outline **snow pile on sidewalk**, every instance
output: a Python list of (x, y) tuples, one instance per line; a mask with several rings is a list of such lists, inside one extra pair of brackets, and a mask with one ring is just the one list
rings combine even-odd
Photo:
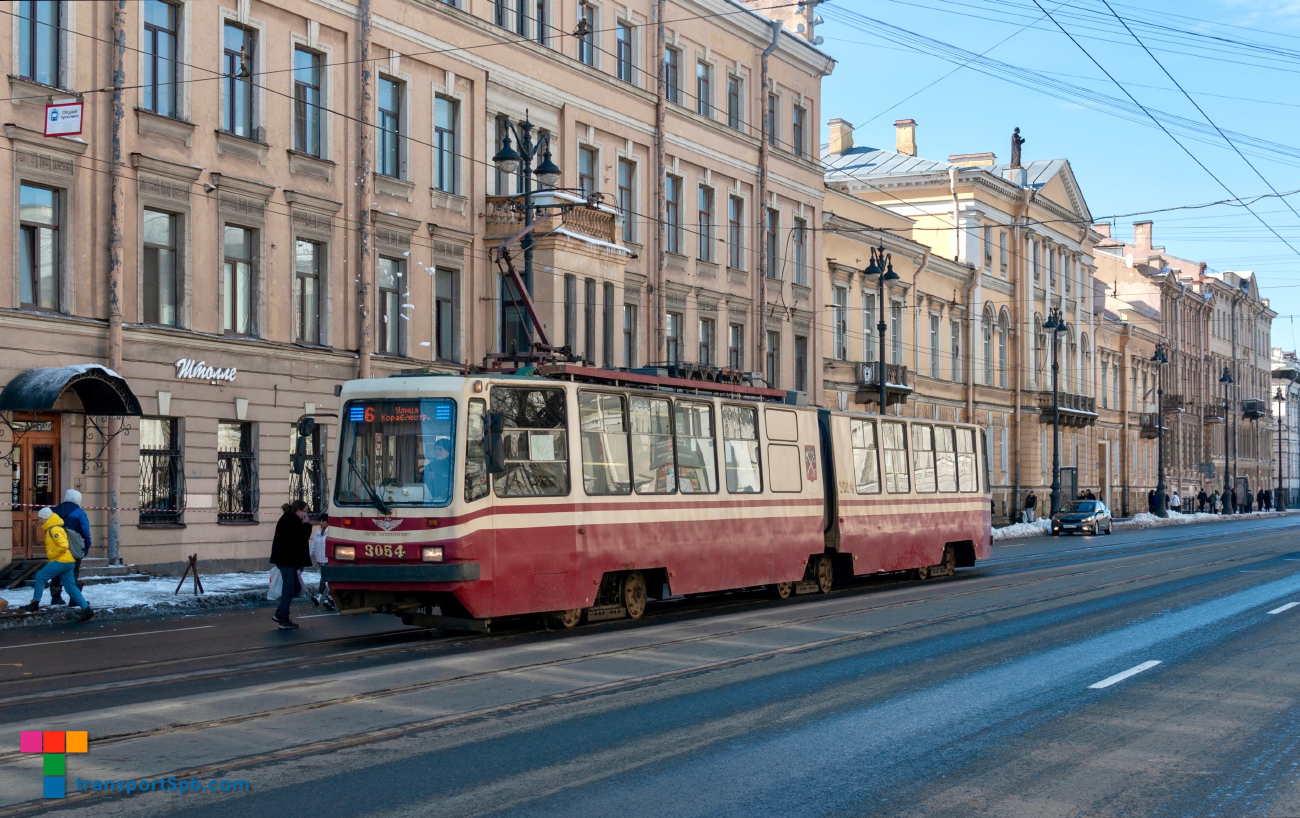
[[(88, 586), (82, 589), (83, 595), (97, 614), (112, 614), (115, 618), (146, 615), (162, 615), (221, 608), (250, 607), (267, 603), (268, 572), (210, 574), (200, 576), (205, 594), (194, 596), (192, 577), (186, 577), (179, 594), (175, 593), (179, 577), (158, 577), (143, 581), (121, 581)], [(0, 596), (8, 601), (10, 613), (28, 604), (32, 596), (32, 588), (28, 586), (9, 590), (0, 590)], [(319, 570), (303, 570), (303, 580), (310, 594), (315, 592), (319, 582)], [(26, 622), (43, 624), (51, 621), (49, 616), (41, 616), (6, 619), (0, 626)], [(55, 619), (69, 618), (76, 611), (59, 606), (53, 609)], [(41, 612), (45, 612), (50, 601), (48, 587), (43, 594)]]
[(1051, 529), (1050, 519), (1040, 518), (1031, 523), (1018, 523), (999, 528), (992, 528), (993, 541), (1039, 536), (1049, 534)]

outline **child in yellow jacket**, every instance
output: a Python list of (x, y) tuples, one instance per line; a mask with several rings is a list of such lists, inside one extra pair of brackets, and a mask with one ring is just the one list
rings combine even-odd
[(77, 621), (86, 622), (95, 614), (80, 592), (72, 575), (76, 560), (70, 550), (68, 537), (63, 525), (63, 520), (49, 508), (45, 507), (38, 512), (41, 524), (48, 563), (38, 571), (34, 578), (34, 588), (33, 601), (25, 608), (29, 612), (36, 612), (47, 584), (53, 579), (58, 578), (74, 603), (82, 609)]

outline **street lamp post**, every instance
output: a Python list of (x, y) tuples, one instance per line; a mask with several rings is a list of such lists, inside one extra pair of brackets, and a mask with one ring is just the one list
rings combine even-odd
[(1224, 387), (1224, 466), (1224, 494), (1222, 506), (1224, 515), (1235, 513), (1235, 498), (1233, 497), (1229, 467), (1229, 436), (1228, 421), (1230, 400), (1229, 395), (1230, 386), (1234, 383), (1229, 367), (1225, 366), (1219, 381)]
[(1274, 509), (1280, 511), (1285, 510), (1284, 490), (1282, 469), (1283, 459), (1283, 416), (1285, 412), (1285, 395), (1279, 386), (1274, 399), (1278, 402), (1278, 445), (1277, 488), (1274, 499)]
[(870, 264), (864, 271), (864, 275), (877, 277), (878, 294), (877, 307), (879, 314), (877, 328), (879, 335), (878, 387), (879, 411), (882, 415), (886, 413), (887, 385), (885, 354), (887, 325), (885, 319), (885, 283), (898, 280), (899, 276), (892, 268), (892, 255), (886, 252), (882, 241), (878, 248), (871, 248)]
[(1059, 376), (1059, 368), (1057, 346), (1057, 336), (1068, 331), (1065, 319), (1061, 314), (1059, 308), (1053, 307), (1043, 328), (1051, 332), (1052, 359), (1053, 427), (1053, 449), (1052, 480), (1050, 494), (1050, 514), (1054, 516), (1059, 510), (1061, 503), (1059, 435), (1059, 423), (1060, 419), (1058, 382)]
[[(502, 173), (509, 174), (517, 172), (521, 173), (523, 204), (523, 223), (526, 227), (534, 220), (534, 210), (532, 197), (533, 177), (537, 178), (539, 189), (556, 187), (563, 173), (552, 159), (549, 134), (543, 134), (534, 140), (533, 125), (526, 115), (524, 121), (517, 126), (513, 121), (505, 120), (506, 127), (499, 150), (493, 157), (493, 162)], [(535, 242), (530, 232), (521, 239), (524, 261), (523, 281), (526, 289), (531, 297), (533, 284), (533, 254)], [(518, 151), (511, 144), (511, 133), (518, 145)], [(534, 166), (534, 161), (540, 155), (541, 161)]]
[(1165, 500), (1166, 491), (1163, 453), (1163, 430), (1164, 426), (1163, 407), (1163, 367), (1168, 361), (1162, 344), (1158, 344), (1151, 360), (1157, 365), (1157, 411), (1156, 415), (1158, 446), (1158, 465), (1156, 499), (1156, 516), (1161, 517), (1168, 517)]

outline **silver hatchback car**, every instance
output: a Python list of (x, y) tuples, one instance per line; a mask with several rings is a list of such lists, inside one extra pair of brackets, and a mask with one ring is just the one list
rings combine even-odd
[(1052, 536), (1058, 536), (1063, 533), (1072, 534), (1078, 533), (1089, 534), (1111, 534), (1113, 523), (1111, 511), (1104, 503), (1098, 500), (1078, 500), (1066, 504), (1051, 519)]

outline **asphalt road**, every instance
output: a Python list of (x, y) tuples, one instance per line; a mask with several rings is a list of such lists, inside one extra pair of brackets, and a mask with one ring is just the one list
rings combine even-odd
[[(652, 605), (646, 619), (552, 633), (524, 628), (483, 638), (403, 628), (391, 617), (302, 616), (300, 632), (276, 632), (267, 609), (165, 619), (0, 631), (0, 816), (50, 810), (87, 815), (316, 815), (723, 816), (733, 815), (1100, 816), (1300, 816), (1300, 635), (1300, 545), (1300, 516), (1180, 526), (1097, 538), (1019, 540), (995, 546), (993, 558), (952, 578), (921, 583), (887, 578), (781, 603), (752, 593)], [(68, 756), (69, 799), (41, 801), (41, 758), (16, 752), (23, 729), (89, 730), (90, 754)], [(75, 793), (75, 779), (136, 780), (166, 778), (248, 781), (249, 792)]]

